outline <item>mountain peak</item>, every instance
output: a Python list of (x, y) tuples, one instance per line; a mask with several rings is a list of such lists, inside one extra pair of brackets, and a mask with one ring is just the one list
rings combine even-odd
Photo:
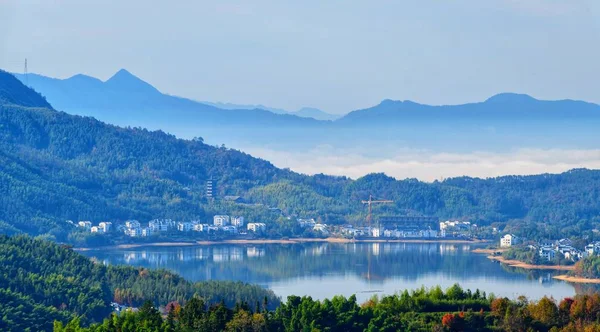
[(519, 103), (535, 101), (536, 99), (526, 94), (510, 93), (501, 93), (493, 96), (489, 98), (484, 102), (487, 103)]
[(134, 75), (125, 69), (119, 69), (112, 77), (108, 79), (105, 83), (112, 86), (117, 89), (126, 90), (138, 90), (145, 90), (148, 92), (159, 92), (158, 90), (148, 83), (144, 81), (138, 77)]
[(79, 82), (77, 83), (83, 82), (87, 82), (100, 83), (102, 82), (98, 79), (97, 78), (82, 74), (77, 74), (73, 76), (72, 76), (66, 80), (73, 82)]
[(127, 80), (128, 81), (132, 81), (136, 80), (139, 81), (143, 81), (125, 69), (120, 69), (120, 70), (116, 72), (113, 76), (106, 81), (106, 83), (111, 82), (119, 81), (123, 81)]

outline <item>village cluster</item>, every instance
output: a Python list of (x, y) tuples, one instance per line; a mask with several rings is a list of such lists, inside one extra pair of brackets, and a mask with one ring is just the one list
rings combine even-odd
[[(575, 248), (571, 240), (567, 238), (553, 241), (545, 241), (535, 244), (528, 244), (526, 247), (530, 250), (537, 252), (540, 258), (552, 261), (559, 255), (570, 261), (576, 261), (589, 256), (600, 255), (600, 242), (596, 242), (588, 244), (581, 250)], [(512, 234), (505, 234), (500, 240), (500, 248), (508, 248), (520, 244), (524, 244), (522, 239)]]
[[(211, 233), (220, 231), (231, 234), (246, 233), (244, 231), (259, 232), (266, 230), (266, 223), (245, 223), (244, 217), (240, 216), (216, 215), (213, 218), (213, 224), (208, 224), (197, 221), (185, 222), (178, 222), (171, 219), (155, 219), (148, 222), (147, 226), (143, 226), (138, 220), (128, 220), (122, 225), (116, 227), (117, 231), (131, 237), (148, 237), (157, 234), (176, 231), (183, 232), (200, 232)], [(97, 226), (93, 226), (91, 221), (80, 221), (77, 226), (93, 233), (106, 233), (110, 231), (112, 224), (109, 222), (100, 222)]]
[[(334, 236), (350, 238), (370, 237), (375, 238), (429, 238), (452, 237), (469, 237), (474, 229), (477, 229), (477, 225), (462, 221), (450, 221), (439, 222), (435, 217), (395, 217), (386, 221), (385, 226), (381, 226), (382, 222), (372, 226), (356, 226), (350, 225), (332, 226), (318, 222), (313, 219), (296, 219), (298, 226), (321, 236)], [(81, 221), (76, 225), (92, 233), (107, 233), (114, 230), (130, 237), (148, 237), (153, 235), (177, 232), (202, 232), (211, 234), (216, 232), (233, 235), (245, 235), (249, 233), (263, 233), (268, 228), (265, 223), (258, 222), (246, 223), (243, 216), (214, 215), (212, 224), (203, 223), (199, 221), (181, 222), (170, 219), (156, 219), (149, 221), (147, 226), (136, 220), (129, 220), (115, 227), (109, 222), (101, 222), (97, 225), (93, 225), (91, 221)]]

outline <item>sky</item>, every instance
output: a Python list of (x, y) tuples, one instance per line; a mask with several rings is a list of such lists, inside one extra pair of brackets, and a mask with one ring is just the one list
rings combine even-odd
[(164, 92), (199, 100), (245, 104), (260, 104), (291, 110), (306, 106), (319, 108), (332, 113), (343, 113), (377, 104), (384, 99), (411, 100), (431, 104), (454, 104), (483, 100), (496, 93), (509, 91), (529, 94), (542, 99), (579, 99), (599, 103), (600, 51), (600, 2), (595, 0), (568, 1), (548, 0), (461, 0), (379, 1), (322, 0), (286, 1), (278, 0), (162, 1), (0, 0), (0, 69), (22, 73), (24, 58), (28, 59), (29, 72), (63, 78), (82, 73), (106, 80), (121, 68), (125, 68)]

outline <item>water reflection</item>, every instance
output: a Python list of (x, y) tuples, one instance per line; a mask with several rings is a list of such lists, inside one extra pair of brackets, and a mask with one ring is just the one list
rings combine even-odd
[(555, 273), (547, 271), (531, 271), (507, 267), (490, 261), (483, 255), (470, 253), (473, 246), (468, 244), (360, 243), (337, 244), (333, 243), (306, 243), (308, 244), (266, 245), (218, 245), (212, 246), (160, 248), (155, 247), (101, 251), (92, 251), (83, 253), (107, 264), (125, 264), (155, 268), (168, 268), (189, 280), (198, 281), (211, 279), (226, 280), (240, 280), (269, 287), (280, 295), (310, 295), (316, 298), (330, 297), (339, 294), (348, 295), (355, 294), (363, 300), (378, 292), (389, 293), (426, 286), (440, 285), (446, 288), (457, 282), (466, 288), (477, 289), (503, 296), (516, 297), (523, 294), (533, 298), (549, 295), (559, 298), (573, 295), (576, 291), (587, 291), (590, 287), (574, 287), (569, 284), (552, 279)]

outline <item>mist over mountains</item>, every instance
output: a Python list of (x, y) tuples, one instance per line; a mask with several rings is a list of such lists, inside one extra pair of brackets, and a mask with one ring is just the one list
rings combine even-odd
[[(596, 129), (600, 124), (600, 106), (582, 101), (569, 100), (545, 101), (524, 94), (502, 93), (483, 101), (459, 105), (429, 105), (408, 101), (385, 100), (373, 107), (352, 111), (337, 119), (317, 109), (306, 108), (292, 112), (260, 105), (245, 105), (199, 102), (162, 93), (152, 86), (125, 70), (121, 70), (105, 82), (85, 75), (77, 75), (63, 80), (32, 74), (26, 77), (15, 75), (46, 97), (53, 106), (68, 113), (89, 116), (113, 124), (163, 130), (183, 138), (201, 137), (209, 144), (235, 147), (272, 161), (275, 165), (313, 174), (322, 172), (358, 177), (373, 171), (383, 171), (399, 178), (415, 176), (425, 179), (464, 175), (493, 176), (512, 172), (528, 174), (527, 170), (560, 172), (578, 165), (593, 167), (600, 165)], [(482, 170), (486, 172), (474, 174), (469, 172)]]
[[(381, 173), (367, 175), (356, 180), (322, 174), (309, 176), (276, 167), (267, 161), (236, 150), (208, 145), (198, 139), (184, 140), (163, 132), (137, 128), (122, 128), (87, 117), (72, 115), (54, 109), (41, 95), (26, 87), (13, 76), (0, 70), (0, 189), (4, 194), (0, 200), (0, 233), (25, 233), (48, 236), (64, 242), (74, 226), (64, 220), (103, 220), (117, 222), (132, 219), (172, 218), (182, 220), (209, 220), (217, 213), (245, 215), (252, 220), (263, 220), (274, 224), (281, 216), (270, 208), (275, 208), (287, 215), (322, 219), (326, 224), (363, 223), (365, 208), (361, 201), (370, 195), (389, 198), (394, 203), (374, 208), (377, 214), (433, 215), (443, 218), (460, 218), (484, 225), (514, 222), (511, 227), (525, 227), (539, 233), (538, 222), (545, 222), (547, 238), (581, 233), (588, 223), (598, 224), (600, 171), (579, 169), (555, 175), (509, 176), (487, 179), (461, 177), (427, 183), (414, 179), (398, 180)], [(216, 199), (207, 198), (205, 185), (207, 179), (217, 179)], [(221, 199), (229, 195), (242, 196), (245, 203), (240, 204)]]
[(222, 109), (234, 110), (238, 110), (259, 109), (269, 111), (276, 114), (286, 114), (300, 116), (298, 117), (312, 118), (317, 120), (330, 121), (337, 119), (342, 116), (328, 113), (316, 108), (308, 107), (304, 107), (296, 111), (287, 111), (283, 109), (270, 107), (261, 104), (257, 105), (242, 105), (238, 104), (217, 102), (218, 103), (203, 101), (201, 103), (212, 106)]

